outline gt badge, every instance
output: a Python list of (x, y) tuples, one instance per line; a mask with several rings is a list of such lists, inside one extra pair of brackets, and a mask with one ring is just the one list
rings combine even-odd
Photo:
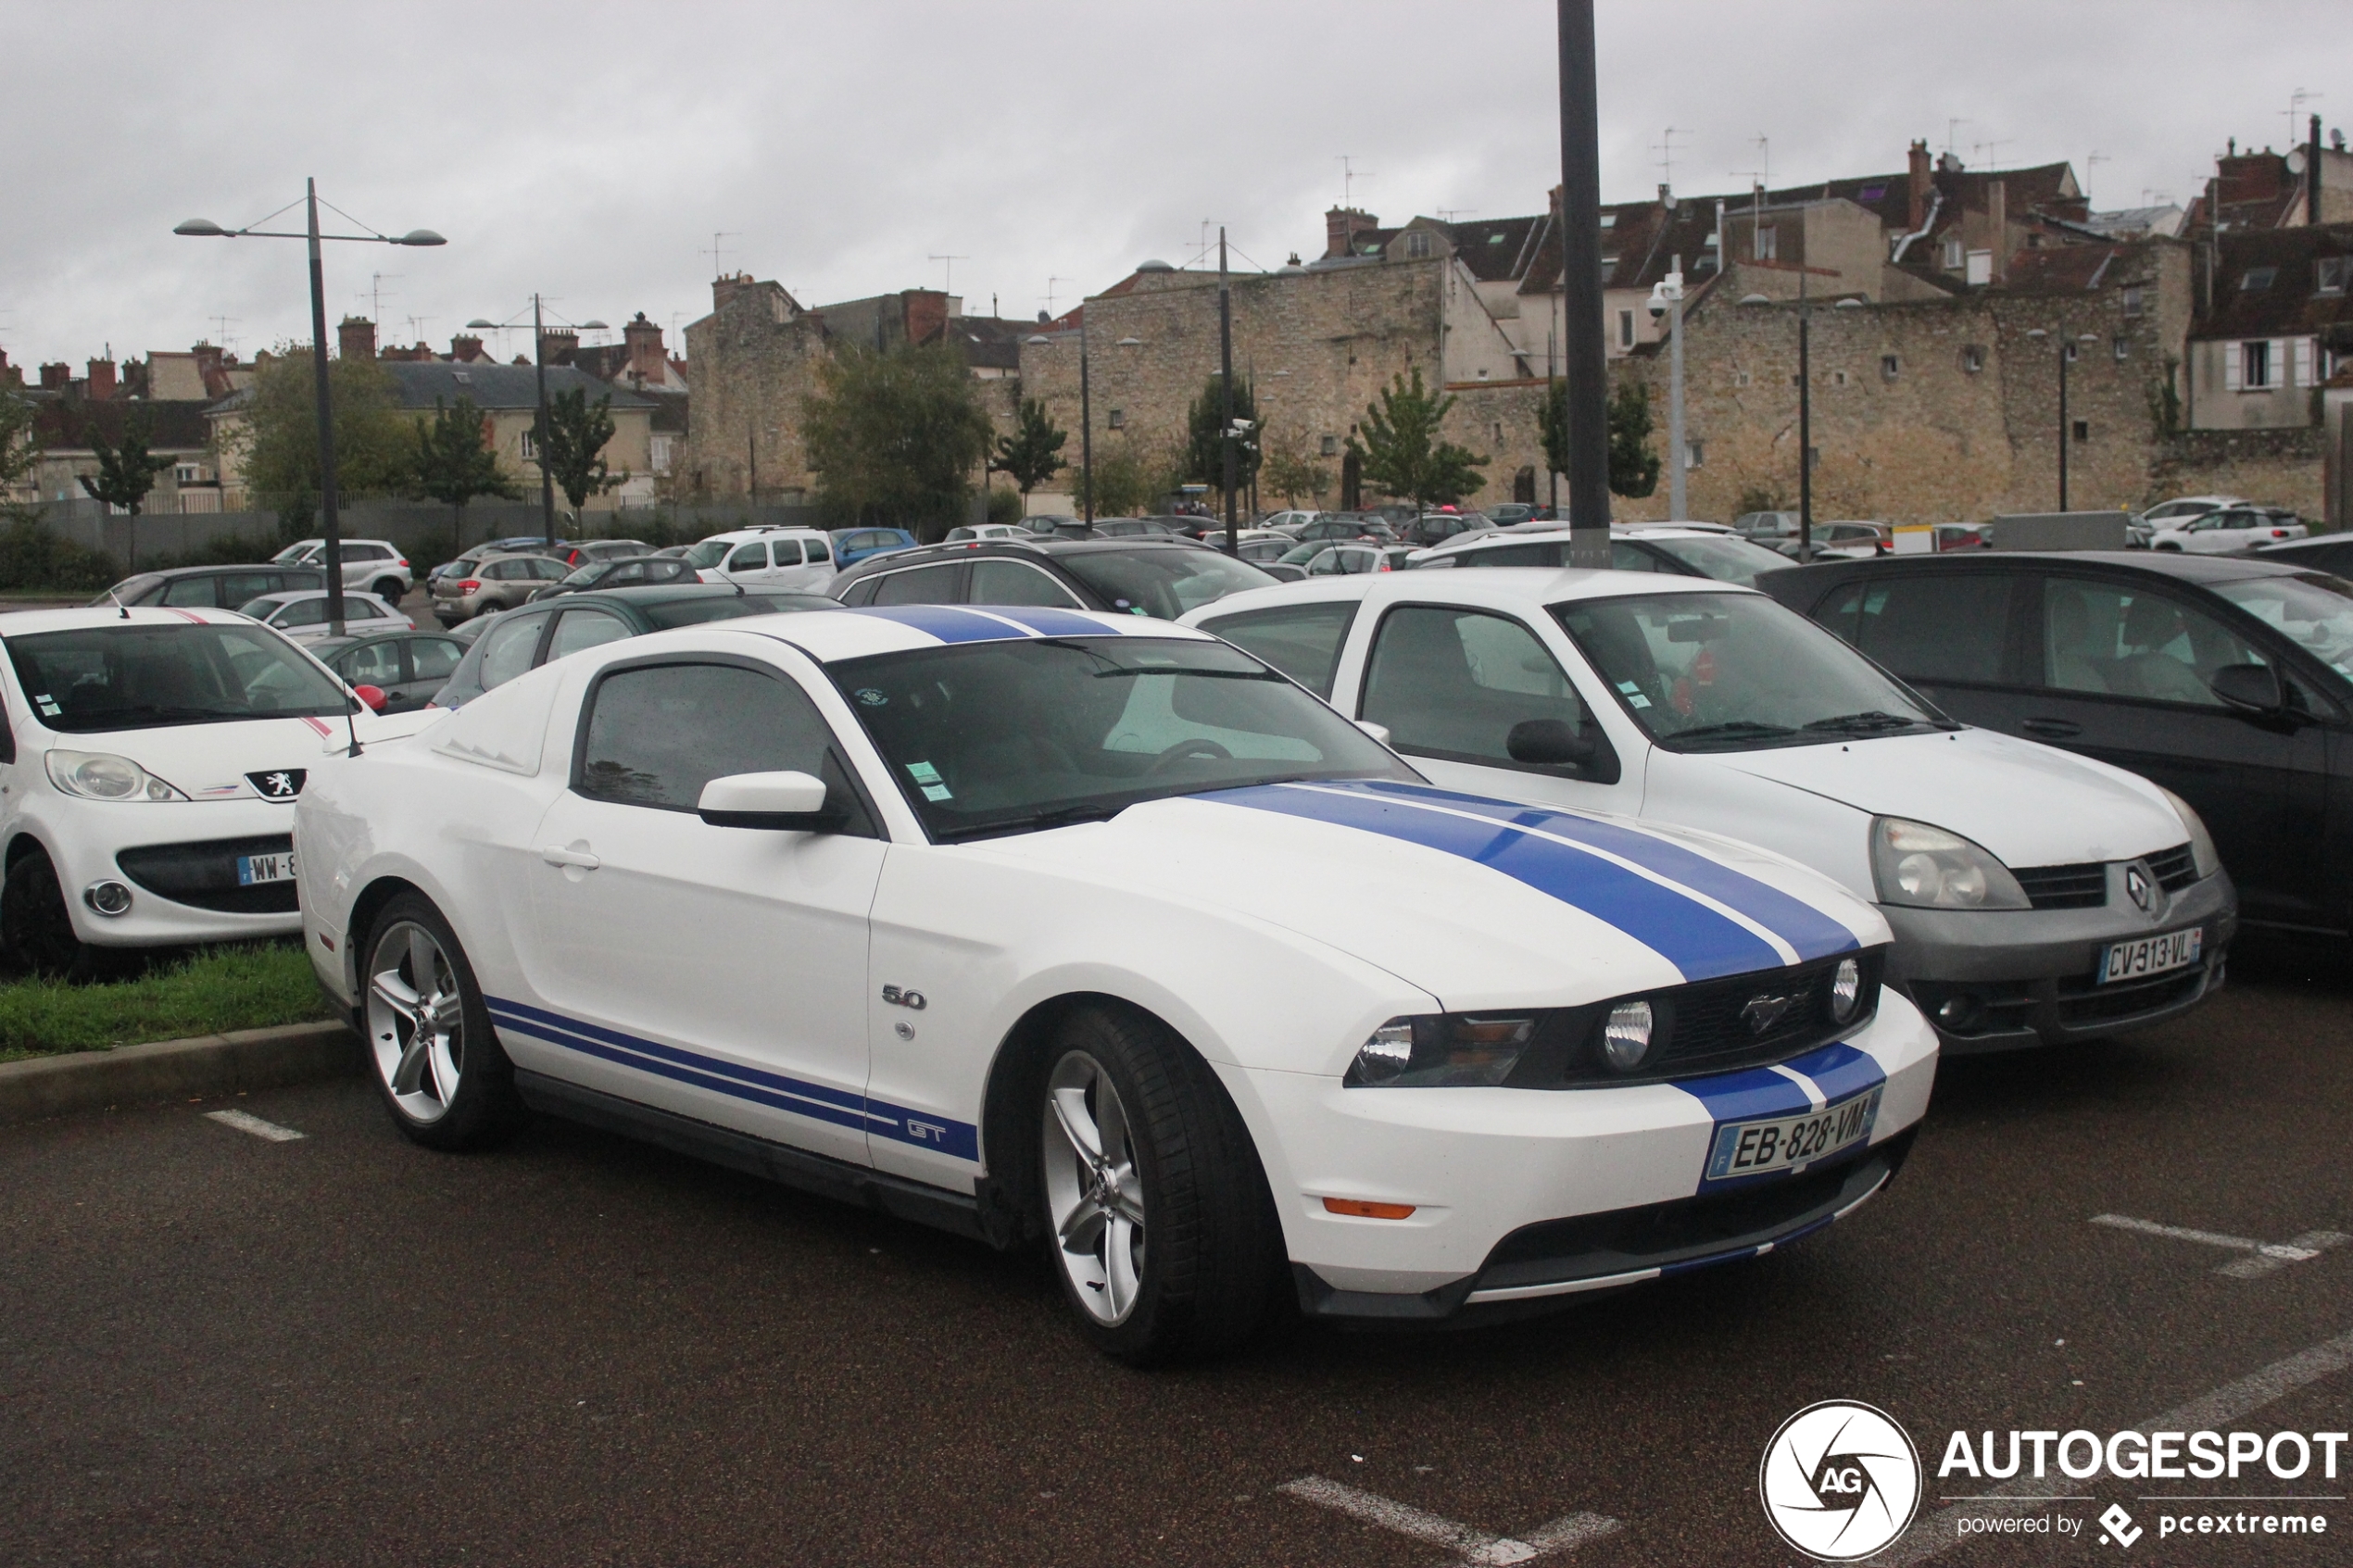
[(887, 985), (882, 988), (882, 999), (887, 1004), (904, 1007), (913, 1010), (922, 1010), (927, 1006), (926, 999), (920, 991), (906, 990), (895, 985)]
[(258, 795), (267, 799), (292, 800), (299, 795), (307, 776), (307, 770), (294, 769), (248, 773), (244, 776)]

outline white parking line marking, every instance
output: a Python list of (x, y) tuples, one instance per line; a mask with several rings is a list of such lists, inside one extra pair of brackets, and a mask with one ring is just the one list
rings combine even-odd
[(302, 1140), (307, 1135), (239, 1110), (233, 1109), (206, 1113), (207, 1118), (225, 1125), (273, 1142)]
[[(2220, 1429), (2308, 1386), (2353, 1367), (2353, 1333), (2347, 1333), (2279, 1361), (2186, 1404), (2136, 1424), (2131, 1430), (2142, 1433)], [(1865, 1561), (1876, 1568), (1894, 1568), (1926, 1562), (1963, 1542), (1955, 1522), (1966, 1512), (2022, 1513), (2039, 1512), (2039, 1505), (2027, 1494), (2048, 1479), (2021, 1478), (2008, 1486), (1994, 1488), (1975, 1502), (1952, 1505), (1917, 1520), (1906, 1535), (1879, 1555)]]
[(2266, 1243), (2259, 1240), (2166, 1224), (2113, 1214), (2093, 1216), (2090, 1223), (2247, 1253), (2245, 1257), (2213, 1271), (2233, 1278), (2257, 1278), (2272, 1273), (2288, 1263), (2310, 1261), (2329, 1249), (2353, 1240), (2353, 1236), (2328, 1230), (2309, 1231), (2284, 1243)]
[(1593, 1513), (1575, 1513), (1552, 1522), (1520, 1538), (1493, 1536), (1391, 1499), (1319, 1476), (1308, 1476), (1279, 1486), (1277, 1491), (1454, 1552), (1459, 1562), (1484, 1567), (1522, 1563), (1567, 1551), (1620, 1529), (1618, 1521)]

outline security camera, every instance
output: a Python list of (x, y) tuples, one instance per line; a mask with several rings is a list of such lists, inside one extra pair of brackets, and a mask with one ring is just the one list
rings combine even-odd
[(1668, 311), (1670, 303), (1667, 296), (1664, 284), (1655, 286), (1646, 302), (1647, 311), (1655, 323), (1665, 318)]

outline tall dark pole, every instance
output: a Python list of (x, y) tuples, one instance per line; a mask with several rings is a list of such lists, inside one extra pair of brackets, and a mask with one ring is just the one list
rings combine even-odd
[[(1547, 362), (1547, 393), (1546, 418), (1550, 418), (1551, 399), (1556, 395), (1559, 385), (1556, 366), (1556, 333), (1548, 330)], [(1547, 457), (1548, 502), (1553, 520), (1557, 521), (1559, 517), (1558, 470)]]
[(2059, 343), (2058, 351), (2057, 508), (2062, 514), (2069, 509), (2068, 390), (2069, 362), (2073, 353), (2074, 344), (2063, 337)]
[(1571, 534), (1569, 565), (1604, 570), (1610, 565), (1606, 370), (1601, 265), (1596, 57), (1592, 0), (1559, 0), (1560, 109), (1563, 180), (1560, 220), (1565, 322), (1563, 345)]
[(321, 245), (315, 179), (307, 180), (307, 212), (310, 299), (313, 322), (316, 412), (319, 429), (323, 549), (331, 636), (342, 636), (345, 631), (344, 586), (339, 521), (339, 502), (333, 426)]
[(1810, 420), (1810, 311), (1806, 293), (1806, 274), (1803, 261), (1800, 265), (1798, 335), (1799, 354), (1800, 516), (1799, 563), (1812, 562), (1811, 531), (1812, 520)]
[(534, 296), (535, 359), (536, 387), (535, 440), (538, 464), (542, 484), (544, 535), (547, 546), (552, 549), (557, 540), (553, 482), (548, 461), (548, 443), (549, 426), (545, 358), (545, 337), (541, 313), (541, 296), (535, 293)]
[(1082, 483), (1085, 521), (1091, 527), (1096, 513), (1092, 482), (1091, 447), (1091, 420), (1088, 347), (1084, 299), (1082, 296), (1080, 332), (1080, 370), (1082, 415)]
[(1221, 225), (1219, 242), (1219, 310), (1221, 341), (1222, 417), (1220, 444), (1226, 544), (1227, 555), (1238, 558), (1239, 532), (1236, 508), (1237, 457), (1233, 427), (1234, 408), (1229, 286), (1225, 228)]

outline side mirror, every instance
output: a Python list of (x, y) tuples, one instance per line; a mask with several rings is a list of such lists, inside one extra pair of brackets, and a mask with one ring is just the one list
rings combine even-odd
[(1514, 725), (1506, 737), (1506, 750), (1512, 760), (1531, 765), (1549, 766), (1584, 765), (1596, 756), (1596, 745), (1564, 721), (1550, 719), (1526, 720)]
[(1384, 747), (1392, 747), (1391, 732), (1388, 726), (1366, 720), (1353, 721), (1357, 728)]
[(2285, 707), (2284, 694), (2277, 671), (2265, 665), (2243, 664), (2221, 667), (2214, 671), (2208, 682), (2210, 689), (2225, 705), (2250, 713), (2267, 715), (2278, 713)]
[(827, 808), (828, 788), (821, 780), (803, 771), (787, 771), (731, 775), (712, 779), (703, 787), (697, 808), (702, 821), (713, 826), (787, 831), (823, 832), (837, 824), (841, 814)]
[(354, 695), (371, 710), (380, 713), (384, 710), (387, 700), (386, 694), (380, 688), (371, 684), (359, 684), (353, 688)]

